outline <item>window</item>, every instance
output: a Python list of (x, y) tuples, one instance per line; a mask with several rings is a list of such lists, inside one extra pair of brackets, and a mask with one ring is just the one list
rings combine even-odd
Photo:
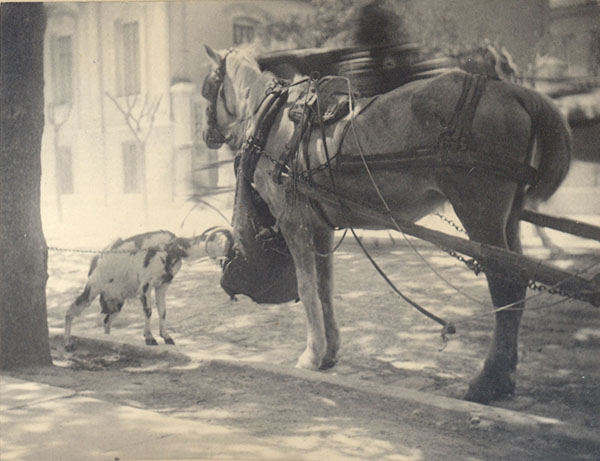
[(56, 163), (58, 187), (58, 190), (61, 195), (68, 194), (72, 194), (74, 190), (73, 185), (73, 176), (72, 155), (70, 147), (64, 146), (58, 148)]
[(119, 92), (121, 96), (133, 95), (140, 93), (140, 83), (141, 79), (140, 70), (140, 58), (139, 27), (138, 22), (130, 22), (126, 23), (117, 23), (117, 35), (120, 41), (117, 52), (117, 79)]
[(60, 104), (71, 102), (73, 93), (72, 88), (73, 70), (72, 40), (71, 35), (56, 37), (54, 43), (54, 60), (53, 64), (54, 90), (55, 103)]
[(243, 43), (248, 43), (253, 41), (255, 34), (255, 26), (251, 25), (244, 22), (235, 22), (233, 25), (233, 45), (239, 45)]
[(127, 194), (137, 193), (141, 193), (142, 169), (142, 162), (140, 145), (135, 142), (126, 142), (122, 144), (123, 164), (123, 192)]

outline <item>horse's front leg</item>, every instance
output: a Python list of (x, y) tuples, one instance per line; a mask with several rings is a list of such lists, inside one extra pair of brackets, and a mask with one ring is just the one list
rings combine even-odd
[(315, 370), (320, 369), (327, 354), (327, 342), (324, 313), (319, 294), (319, 285), (318, 274), (313, 242), (313, 231), (306, 225), (288, 221), (281, 223), (281, 229), (295, 264), (299, 296), (305, 309), (307, 324), (307, 340), (306, 349), (298, 359), (297, 367)]
[(337, 361), (337, 355), (340, 345), (340, 339), (339, 330), (334, 316), (333, 299), (333, 256), (332, 254), (334, 233), (329, 228), (321, 229), (315, 231), (314, 240), (316, 255), (316, 261), (317, 277), (319, 298), (322, 305), (327, 346), (325, 357), (323, 359), (320, 368), (325, 369), (333, 367)]

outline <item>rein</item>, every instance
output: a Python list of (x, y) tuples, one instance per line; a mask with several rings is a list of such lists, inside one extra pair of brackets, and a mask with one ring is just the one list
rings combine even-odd
[[(236, 175), (239, 169), (246, 180), (252, 182), (257, 163), (261, 156), (267, 157), (275, 166), (274, 180), (278, 180), (285, 170), (295, 181), (302, 177), (295, 172), (290, 172), (288, 163), (292, 158), (293, 154), (297, 153), (299, 144), (305, 132), (310, 130), (310, 122), (306, 121), (305, 126), (297, 127), (293, 136), (287, 147), (287, 155), (284, 155), (284, 161), (276, 160), (265, 152), (265, 147), (270, 129), (276, 116), (281, 108), (287, 101), (288, 93), (285, 88), (280, 90), (273, 88), (269, 92), (258, 115), (258, 120), (255, 133), (247, 139), (241, 151), (236, 157)], [(380, 267), (369, 253), (360, 240), (351, 226), (351, 232), (368, 259), (377, 271), (397, 294), (414, 308), (424, 315), (438, 323), (442, 326), (442, 340), (446, 343), (446, 335), (455, 333), (456, 329), (453, 324), (442, 319), (418, 304), (399, 290)], [(317, 119), (321, 134), (326, 158), (326, 165), (331, 165), (331, 159), (327, 145), (322, 115), (317, 103)], [(326, 168), (329, 173), (333, 188), (333, 192), (341, 209), (346, 208), (341, 197), (337, 192), (332, 168)], [(318, 101), (319, 92), (317, 87), (316, 92)], [(341, 243), (342, 239), (336, 247)]]
[[(342, 159), (339, 151), (330, 156), (326, 141), (323, 117), (318, 103), (319, 97), (318, 83), (312, 78), (309, 83), (314, 84), (317, 99), (316, 116), (326, 159), (324, 165), (298, 173), (290, 165), (298, 154), (301, 141), (312, 128), (312, 121), (307, 117), (303, 116), (300, 124), (296, 124), (293, 136), (287, 144), (281, 159), (275, 159), (265, 151), (268, 135), (276, 117), (288, 99), (287, 85), (282, 85), (277, 81), (267, 89), (266, 94), (251, 116), (257, 116), (256, 130), (245, 140), (240, 153), (236, 157), (236, 175), (240, 170), (247, 181), (252, 182), (258, 161), (263, 155), (275, 165), (273, 180), (280, 182), (282, 174), (286, 173), (292, 181), (303, 180), (310, 185), (312, 173), (327, 170), (333, 187), (332, 193), (337, 197), (338, 205), (343, 209), (347, 207), (337, 191), (333, 173), (332, 160), (338, 156), (337, 168), (348, 170), (359, 169), (366, 170), (390, 217), (391, 212), (384, 198), (382, 197), (371, 173), (372, 168), (449, 167), (465, 168), (471, 171), (477, 168), (483, 168), (518, 182), (535, 183), (536, 170), (515, 160), (504, 161), (484, 162), (476, 158), (471, 133), (471, 125), (480, 99), (485, 89), (486, 77), (466, 73), (461, 93), (450, 121), (441, 134), (435, 146), (416, 149), (410, 152), (392, 153), (365, 156), (358, 142), (360, 153), (360, 159)], [(377, 264), (356, 236), (354, 229), (349, 227), (361, 248), (376, 270), (399, 296), (424, 315), (442, 325), (442, 339), (456, 331), (454, 325), (436, 316), (407, 297), (396, 287)], [(212, 90), (212, 112), (208, 113), (210, 122), (215, 123), (215, 128), (221, 138), (226, 139), (216, 125), (216, 104), (221, 93), (225, 72), (225, 59), (222, 60), (213, 80), (217, 87), (216, 91)], [(355, 137), (357, 136), (352, 117), (349, 124), (344, 128), (343, 139), (348, 128), (352, 127)]]

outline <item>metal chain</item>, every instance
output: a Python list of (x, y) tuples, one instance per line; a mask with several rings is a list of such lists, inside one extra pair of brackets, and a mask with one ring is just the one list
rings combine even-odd
[(484, 272), (484, 269), (480, 262), (473, 258), (468, 259), (464, 257), (457, 252), (453, 250), (449, 249), (436, 245), (440, 249), (445, 252), (450, 256), (456, 259), (467, 266), (475, 275), (479, 275), (482, 272)]
[[(590, 302), (590, 296), (586, 293), (567, 293), (566, 291), (555, 286), (553, 287), (545, 285), (534, 280), (528, 281), (528, 287), (533, 290), (539, 292), (544, 292), (561, 296), (570, 299), (578, 300), (586, 302)], [(436, 245), (440, 249), (467, 266), (476, 276), (485, 271), (484, 267), (480, 262), (473, 258), (465, 258), (456, 251)], [(294, 179), (301, 180), (312, 187), (319, 188), (325, 191), (330, 192), (325, 186), (315, 183), (312, 179), (312, 174), (324, 171), (331, 165), (327, 162), (309, 170), (304, 171), (299, 174), (295, 174), (290, 172)], [(279, 168), (286, 168), (287, 166), (267, 153), (264, 149), (260, 149), (260, 152), (253, 152), (265, 157), (274, 165)], [(434, 214), (458, 231), (467, 234), (466, 230), (458, 225), (450, 219), (438, 213)], [(516, 279), (505, 273), (499, 275), (509, 281), (513, 281)]]
[[(536, 280), (530, 280), (527, 287), (539, 293), (544, 292), (565, 297), (569, 299), (573, 299), (583, 301), (587, 301), (588, 296), (582, 293), (570, 294), (563, 290), (557, 287), (550, 287), (535, 281)], [(474, 259), (466, 259), (452, 250), (439, 247), (450, 255), (463, 263), (477, 275), (483, 271), (483, 267), (479, 262)], [(458, 231), (467, 234), (465, 230), (450, 219), (437, 212), (434, 214)], [(506, 274), (504, 278), (513, 281), (514, 277), (512, 278)]]
[(100, 250), (78, 249), (73, 249), (49, 246), (46, 248), (50, 251), (63, 252), (73, 253), (90, 254), (108, 254), (113, 253), (130, 254), (146, 250), (134, 250), (136, 249), (128, 250), (117, 250), (119, 249), (111, 250)]
[(551, 294), (556, 295), (570, 299), (582, 301), (591, 303), (592, 297), (587, 293), (569, 293), (562, 289), (555, 286), (554, 287), (545, 285), (537, 282), (531, 279), (528, 283), (528, 288), (529, 288), (540, 293), (545, 292)]
[(441, 219), (452, 227), (459, 232), (465, 234), (467, 234), (466, 230), (460, 226), (450, 219), (438, 212), (433, 213), (433, 214)]

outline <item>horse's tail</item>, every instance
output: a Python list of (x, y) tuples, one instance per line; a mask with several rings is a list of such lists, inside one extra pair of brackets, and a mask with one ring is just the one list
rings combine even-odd
[(535, 91), (519, 87), (523, 91), (518, 91), (518, 98), (521, 104), (528, 112), (532, 121), (532, 134), (537, 142), (537, 154), (535, 160), (537, 160), (538, 178), (537, 183), (528, 190), (526, 196), (529, 201), (542, 202), (550, 198), (558, 188), (566, 176), (569, 169), (571, 153), (571, 135), (568, 123), (555, 104), (550, 98)]

